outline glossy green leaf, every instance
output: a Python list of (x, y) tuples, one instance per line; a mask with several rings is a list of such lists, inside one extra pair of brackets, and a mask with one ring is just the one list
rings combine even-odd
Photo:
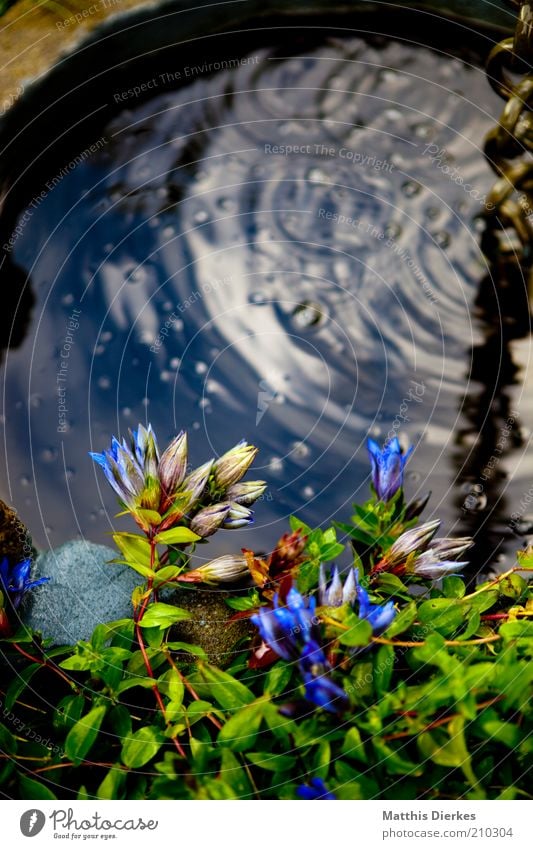
[(154, 538), (157, 543), (168, 545), (174, 545), (189, 544), (197, 541), (202, 538), (186, 527), (175, 527), (161, 532)]
[(68, 757), (77, 764), (81, 763), (89, 752), (97, 737), (103, 720), (106, 713), (106, 706), (99, 706), (94, 708), (79, 720), (76, 723), (69, 732), (65, 741), (65, 752)]
[(149, 605), (144, 615), (139, 624), (143, 628), (149, 628), (156, 627), (165, 629), (178, 622), (191, 618), (191, 614), (187, 611), (169, 604), (157, 602)]
[(127, 739), (123, 743), (121, 756), (124, 764), (133, 769), (141, 767), (148, 763), (156, 755), (164, 741), (164, 736), (159, 730), (152, 726), (144, 726), (139, 729)]

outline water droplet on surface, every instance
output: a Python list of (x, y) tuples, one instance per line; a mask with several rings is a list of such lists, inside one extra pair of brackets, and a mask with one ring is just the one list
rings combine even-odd
[(269, 471), (273, 473), (280, 472), (283, 470), (284, 465), (282, 459), (278, 457), (272, 457), (269, 462), (268, 467)]
[(306, 486), (302, 491), (302, 495), (306, 498), (312, 498), (315, 494), (315, 490), (310, 486)]
[(208, 367), (206, 363), (201, 361), (198, 361), (195, 365), (195, 372), (200, 375), (204, 374), (208, 371)]
[(301, 441), (297, 441), (292, 443), (292, 450), (291, 454), (295, 457), (301, 459), (306, 458), (310, 454), (310, 450), (307, 444)]
[(266, 297), (264, 293), (260, 292), (255, 292), (250, 295), (250, 302), (255, 305), (264, 305), (266, 301)]
[(410, 198), (415, 196), (419, 194), (422, 188), (421, 184), (416, 181), (412, 180), (408, 180), (402, 184), (402, 191), (405, 196)]
[(40, 455), (42, 460), (47, 463), (52, 462), (56, 459), (57, 455), (57, 450), (54, 448), (46, 448), (42, 450)]
[(199, 210), (194, 214), (193, 219), (196, 224), (201, 224), (207, 221), (208, 217), (208, 213), (204, 210)]
[(167, 226), (162, 230), (162, 234), (163, 238), (167, 239), (171, 239), (175, 234), (175, 229), (171, 226)]
[(98, 379), (97, 384), (99, 388), (104, 389), (109, 389), (111, 386), (111, 381), (108, 377), (104, 376), (103, 376)]
[(320, 304), (310, 301), (305, 301), (297, 306), (294, 310), (292, 316), (293, 323), (300, 329), (306, 329), (321, 324), (325, 319), (325, 315), (323, 309)]
[(451, 239), (450, 235), (445, 231), (439, 231), (432, 235), (437, 245), (442, 248), (446, 248), (450, 245)]
[(180, 358), (176, 357), (172, 358), (171, 357), (169, 364), (172, 369), (178, 369), (181, 363), (181, 362)]

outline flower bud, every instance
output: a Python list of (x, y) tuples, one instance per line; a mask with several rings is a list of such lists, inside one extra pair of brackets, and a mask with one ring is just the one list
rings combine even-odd
[(253, 522), (253, 511), (244, 506), (235, 503), (231, 503), (229, 512), (223, 523), (223, 527), (226, 529), (238, 529), (244, 527)]
[(263, 495), (267, 485), (265, 481), (250, 481), (248, 482), (240, 482), (233, 485), (226, 491), (226, 498), (230, 501), (245, 505), (250, 506)]
[(210, 536), (216, 532), (223, 524), (231, 509), (231, 505), (227, 502), (208, 506), (199, 511), (192, 519), (190, 523), (190, 529), (203, 538)]
[(251, 575), (247, 563), (246, 557), (242, 555), (229, 555), (223, 555), (209, 562), (187, 574), (193, 574), (200, 577), (205, 581), (215, 583), (231, 583)]
[(183, 482), (180, 488), (181, 492), (190, 492), (190, 497), (187, 509), (191, 509), (198, 501), (204, 493), (213, 465), (213, 460), (210, 460), (194, 470)]
[(159, 464), (159, 477), (163, 490), (167, 496), (172, 496), (182, 483), (185, 477), (186, 472), (188, 451), (187, 442), (187, 434), (183, 430), (170, 444), (165, 450), (162, 455)]
[(225, 489), (238, 482), (245, 474), (258, 453), (258, 449), (254, 446), (248, 444), (244, 439), (233, 448), (221, 456), (214, 464), (213, 471), (217, 487)]
[(423, 550), (429, 543), (437, 531), (440, 525), (440, 520), (433, 520), (411, 529), (403, 533), (392, 545), (389, 550), (385, 555), (383, 559), (389, 567), (395, 566), (405, 562), (409, 555), (418, 550)]

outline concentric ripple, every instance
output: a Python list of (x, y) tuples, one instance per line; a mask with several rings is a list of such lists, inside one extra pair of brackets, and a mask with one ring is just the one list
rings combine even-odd
[[(140, 420), (151, 420), (163, 442), (182, 427), (189, 428), (195, 463), (245, 437), (261, 448), (256, 476), (268, 479), (270, 488), (257, 508), (253, 547), (270, 549), (293, 512), (311, 524), (348, 516), (351, 500), (365, 498), (368, 477), (365, 439), (368, 432), (381, 439), (398, 431), (418, 446), (406, 480), (410, 495), (433, 489), (432, 507), (451, 531), (461, 515), (453, 485), (457, 470), (455, 437), (465, 396), (470, 392), (470, 355), (482, 334), (471, 313), (484, 266), (474, 222), (492, 180), (479, 147), (499, 108), (480, 69), (431, 51), (391, 41), (378, 45), (355, 39), (327, 41), (291, 57), (266, 48), (231, 69), (166, 92), (159, 82), (154, 98), (140, 106), (132, 97), (105, 132), (100, 150), (66, 174), (35, 207), (13, 249), (13, 260), (28, 273), (38, 297), (29, 337), (5, 361), (7, 489), (40, 543), (56, 544), (79, 533), (98, 541), (115, 524), (113, 496), (102, 488), (85, 453)], [(253, 544), (248, 533), (217, 535), (209, 554)], [(60, 398), (67, 410), (59, 420)]]

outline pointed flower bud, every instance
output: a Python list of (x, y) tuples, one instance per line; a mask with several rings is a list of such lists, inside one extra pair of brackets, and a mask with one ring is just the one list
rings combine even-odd
[(161, 456), (159, 464), (159, 477), (163, 491), (168, 496), (172, 496), (182, 483), (186, 475), (187, 459), (188, 455), (187, 436), (186, 431), (181, 431), (165, 450)]
[(192, 519), (190, 523), (190, 529), (195, 533), (204, 538), (208, 537), (215, 533), (224, 523), (231, 509), (231, 505), (227, 502), (218, 504), (211, 505), (200, 510)]
[(237, 483), (245, 474), (258, 453), (258, 449), (254, 446), (248, 444), (244, 439), (233, 448), (221, 456), (214, 464), (213, 471), (217, 487), (225, 489)]
[(406, 522), (418, 517), (422, 513), (430, 499), (432, 493), (429, 491), (426, 495), (412, 501), (407, 505), (404, 518)]
[(368, 451), (370, 456), (373, 486), (378, 499), (387, 503), (403, 485), (403, 474), (405, 465), (413, 449), (413, 445), (403, 454), (398, 438), (395, 437), (384, 445), (382, 450), (374, 439), (369, 438), (367, 442)]
[(263, 495), (267, 485), (265, 481), (250, 481), (248, 482), (240, 482), (233, 485), (226, 491), (225, 496), (228, 500), (248, 506), (250, 506)]
[(431, 549), (417, 556), (412, 572), (417, 576), (433, 580), (437, 580), (453, 573), (457, 574), (462, 569), (468, 565), (468, 561), (456, 561), (444, 560)]
[(319, 574), (319, 592), (318, 594), (319, 604), (323, 606), (338, 607), (346, 603), (353, 604), (356, 598), (356, 583), (354, 570), (350, 569), (343, 587), (337, 566), (333, 569), (331, 582), (328, 587), (325, 566), (321, 563)]
[(208, 582), (217, 583), (231, 583), (246, 577), (250, 577), (250, 573), (245, 555), (229, 555), (223, 555), (193, 570), (193, 573), (185, 573), (188, 574), (193, 574)]
[(393, 567), (404, 563), (410, 555), (417, 551), (425, 550), (441, 524), (440, 520), (432, 520), (409, 530), (405, 532), (398, 537), (383, 558), (388, 567)]
[(252, 523), (254, 514), (250, 509), (242, 505), (235, 503), (231, 503), (229, 511), (224, 521), (223, 526), (226, 529), (238, 529), (246, 526)]
[(213, 460), (210, 460), (194, 470), (183, 482), (180, 488), (181, 492), (190, 492), (190, 499), (188, 505), (189, 510), (199, 501), (205, 490), (213, 465)]
[(443, 559), (455, 558), (461, 556), (463, 553), (474, 545), (474, 540), (470, 537), (463, 537), (461, 538), (437, 538), (432, 541), (430, 549), (434, 554), (439, 556)]

